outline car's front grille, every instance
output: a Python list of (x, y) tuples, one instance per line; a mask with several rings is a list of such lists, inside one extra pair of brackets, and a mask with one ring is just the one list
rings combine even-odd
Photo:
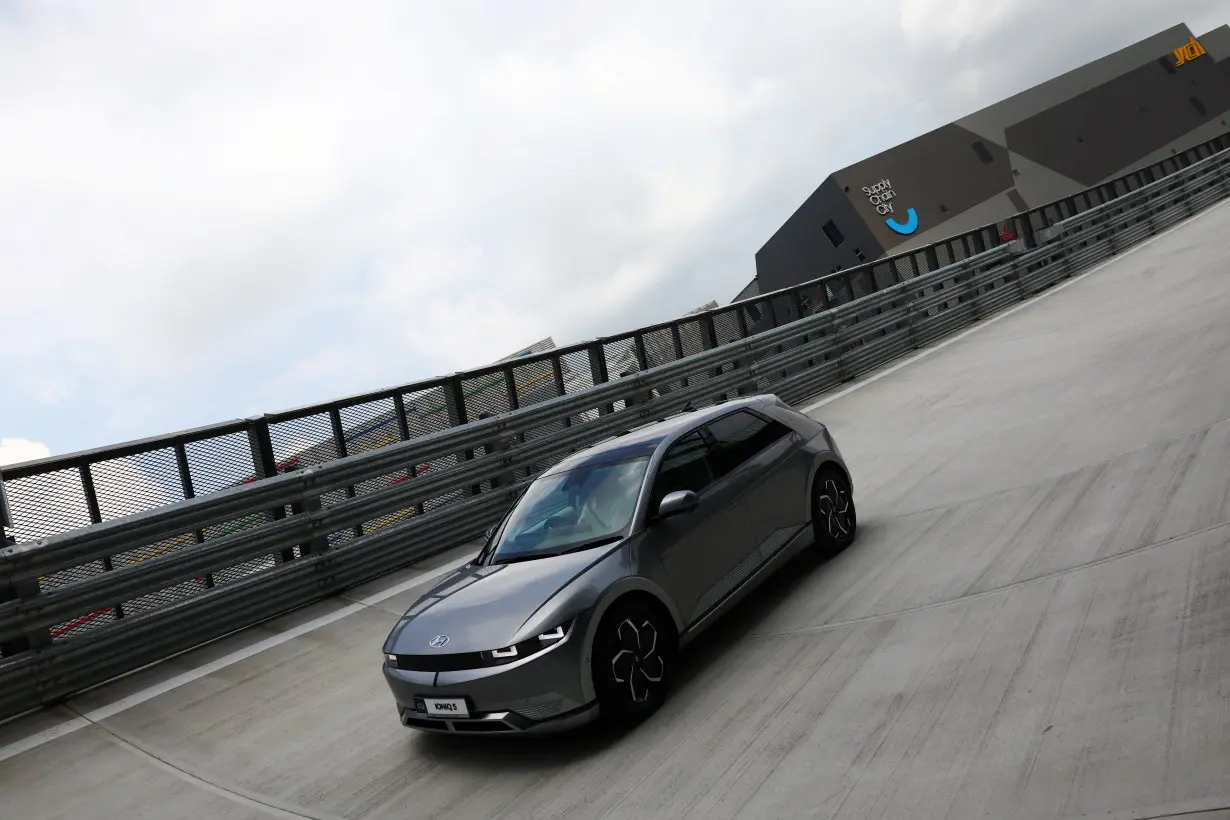
[(396, 668), (407, 671), (434, 672), (447, 672), (483, 668), (494, 665), (482, 652), (459, 653), (424, 655), (395, 655), (397, 660)]

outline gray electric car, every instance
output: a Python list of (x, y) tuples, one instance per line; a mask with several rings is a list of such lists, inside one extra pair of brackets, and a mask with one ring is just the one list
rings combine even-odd
[(385, 641), (384, 673), (405, 726), (457, 733), (546, 731), (568, 728), (598, 716), (619, 721), (641, 719), (661, 704), (676, 668), (676, 652), (792, 556), (811, 545), (833, 554), (854, 541), (856, 525), (851, 476), (827, 428), (770, 395), (744, 398), (661, 420), (613, 437), (565, 458), (530, 484), (498, 525), (489, 530), (485, 545), (471, 562), (439, 581), (404, 614)]

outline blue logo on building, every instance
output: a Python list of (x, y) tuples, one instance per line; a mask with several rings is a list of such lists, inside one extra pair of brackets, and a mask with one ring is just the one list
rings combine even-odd
[(917, 230), (919, 223), (918, 217), (915, 209), (909, 208), (907, 212), (907, 219), (904, 224), (900, 223), (894, 218), (891, 217), (885, 220), (889, 228), (899, 234), (908, 235), (913, 233)]
[(869, 203), (876, 208), (877, 212), (882, 216), (887, 216), (885, 222), (891, 230), (899, 234), (906, 235), (912, 234), (918, 229), (919, 219), (915, 209), (909, 208), (907, 212), (907, 220), (903, 223), (899, 222), (893, 217), (895, 193), (891, 181), (886, 178), (873, 185), (863, 187), (863, 191), (868, 198)]

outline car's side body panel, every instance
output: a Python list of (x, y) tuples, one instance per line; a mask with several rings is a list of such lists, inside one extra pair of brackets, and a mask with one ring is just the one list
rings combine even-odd
[(680, 645), (688, 644), (711, 626), (776, 572), (781, 566), (811, 545), (813, 539), (809, 523), (794, 530), (784, 530), (762, 543), (758, 553), (759, 562), (753, 572), (741, 583), (733, 587), (730, 592), (685, 631), (680, 638)]

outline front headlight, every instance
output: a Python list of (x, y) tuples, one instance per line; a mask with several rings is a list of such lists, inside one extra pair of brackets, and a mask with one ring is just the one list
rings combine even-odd
[(550, 646), (563, 641), (569, 633), (575, 618), (569, 620), (533, 638), (514, 645), (485, 652), (486, 660), (493, 665), (510, 663), (516, 660), (534, 655)]

